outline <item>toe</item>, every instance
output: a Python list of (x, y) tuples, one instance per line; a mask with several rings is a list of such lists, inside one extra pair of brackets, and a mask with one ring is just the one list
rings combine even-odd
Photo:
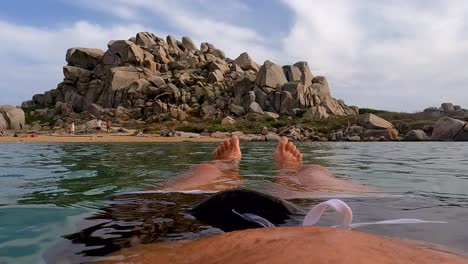
[(220, 144), (217, 149), (217, 153), (220, 154), (222, 154), (224, 151), (226, 147), (225, 142), (224, 142), (220, 143)]
[(230, 149), (231, 143), (230, 145), (230, 140), (225, 140), (223, 143), (224, 150), (226, 150)]
[(293, 151), (293, 155), (296, 159), (301, 160), (302, 159), (302, 155), (296, 148), (294, 152)]
[(231, 138), (231, 144), (234, 146), (238, 147), (239, 145), (239, 138), (235, 135), (234, 134)]
[(294, 147), (294, 144), (291, 142), (289, 142), (286, 146), (286, 150), (290, 152), (293, 151)]
[(296, 146), (293, 144), (292, 144), (291, 148), (291, 152), (295, 153), (296, 152), (298, 151)]
[(278, 148), (280, 150), (285, 150), (286, 147), (288, 143), (288, 138), (284, 136), (282, 136), (279, 141), (277, 149)]

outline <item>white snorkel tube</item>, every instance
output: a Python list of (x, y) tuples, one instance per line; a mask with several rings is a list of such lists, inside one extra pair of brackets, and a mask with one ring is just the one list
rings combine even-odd
[(338, 199), (332, 199), (321, 203), (312, 208), (308, 213), (304, 219), (302, 225), (307, 226), (315, 225), (319, 220), (327, 208), (333, 209), (340, 214), (343, 218), (341, 226), (334, 226), (336, 227), (340, 227), (348, 229), (356, 228), (371, 225), (398, 224), (410, 224), (433, 223), (448, 223), (441, 221), (429, 221), (417, 219), (398, 219), (379, 221), (375, 222), (357, 223), (352, 224), (353, 217), (353, 213), (350, 207), (344, 202)]
[[(313, 207), (307, 214), (302, 222), (302, 226), (311, 226), (316, 224), (326, 210), (326, 209), (330, 208), (334, 210), (339, 213), (342, 217), (342, 224), (334, 227), (338, 227), (348, 229), (356, 228), (371, 225), (405, 224), (439, 223), (448, 223), (443, 221), (429, 221), (417, 219), (397, 219), (380, 221), (374, 222), (356, 223), (352, 224), (353, 217), (353, 213), (350, 207), (344, 202), (338, 199), (332, 199), (321, 203)], [(254, 214), (248, 213), (238, 213), (233, 209), (232, 211), (239, 216), (248, 221), (256, 223), (263, 227), (274, 227), (274, 224), (262, 217)]]

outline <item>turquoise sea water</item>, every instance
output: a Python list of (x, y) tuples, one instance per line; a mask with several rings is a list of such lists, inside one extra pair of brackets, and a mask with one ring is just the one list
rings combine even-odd
[[(0, 144), (0, 263), (26, 263), (49, 262), (48, 256), (51, 248), (74, 254), (73, 262), (87, 261), (114, 251), (123, 246), (131, 246), (130, 239), (121, 233), (129, 231), (139, 235), (140, 241), (149, 242), (198, 237), (220, 232), (215, 228), (204, 226), (182, 213), (194, 203), (207, 195), (160, 195), (142, 194), (120, 195), (125, 192), (139, 191), (159, 183), (196, 164), (210, 161), (215, 144), (211, 143), (150, 143), (54, 144), (6, 143)], [(409, 239), (415, 239), (443, 245), (455, 250), (468, 252), (468, 161), (465, 143), (383, 143), (298, 143), (298, 148), (303, 151), (305, 162), (319, 164), (329, 167), (335, 174), (382, 189), (386, 195), (379, 197), (344, 197), (354, 211), (356, 223), (398, 218), (412, 218), (447, 221), (447, 224), (432, 224), (364, 227), (360, 230), (374, 233)], [(240, 173), (244, 177), (246, 186), (260, 188), (272, 180), (276, 172), (272, 163), (273, 143), (242, 143), (243, 159), (240, 164)], [(298, 199), (291, 201), (305, 207), (311, 207), (317, 200)], [(92, 232), (93, 242), (82, 237), (87, 231)], [(329, 225), (333, 222), (331, 217), (326, 217), (320, 224)], [(79, 248), (82, 243), (94, 246), (93, 250)], [(85, 229), (101, 222), (107, 223), (97, 228)]]

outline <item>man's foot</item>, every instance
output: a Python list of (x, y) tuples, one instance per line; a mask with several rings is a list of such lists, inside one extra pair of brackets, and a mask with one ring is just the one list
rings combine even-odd
[(283, 136), (280, 140), (274, 154), (274, 159), (278, 168), (281, 169), (298, 169), (302, 167), (302, 159), (303, 155), (300, 152), (292, 142), (288, 142), (287, 138)]
[(240, 160), (241, 158), (241, 152), (239, 144), (239, 139), (238, 137), (234, 135), (229, 139), (225, 141), (219, 145), (215, 152), (215, 159), (218, 160), (230, 161), (235, 160)]

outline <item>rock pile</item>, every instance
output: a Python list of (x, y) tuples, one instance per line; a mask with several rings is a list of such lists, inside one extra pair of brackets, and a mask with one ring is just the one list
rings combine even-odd
[(388, 121), (373, 114), (367, 113), (362, 115), (357, 118), (357, 124), (350, 125), (345, 131), (340, 130), (330, 134), (330, 140), (335, 141), (374, 141), (378, 140), (382, 141), (387, 140), (397, 140), (399, 133), (397, 129)]
[(320, 133), (314, 128), (306, 126), (302, 126), (298, 125), (299, 126), (289, 126), (285, 128), (284, 128), (279, 132), (279, 136), (285, 136), (292, 140), (297, 141), (306, 141), (310, 140), (315, 141), (327, 141), (328, 139), (325, 134)]
[(425, 131), (421, 130), (411, 130), (407, 132), (408, 133), (404, 136), (404, 140), (407, 141), (427, 141), (431, 140), (430, 136), (429, 138)]
[(4, 129), (5, 130), (22, 130), (25, 126), (25, 114), (23, 110), (9, 105), (0, 105), (0, 130)]
[(424, 112), (428, 112), (429, 113), (433, 112), (452, 113), (457, 112), (461, 113), (468, 112), (468, 109), (465, 109), (463, 108), (459, 105), (455, 105), (452, 103), (442, 103), (440, 107), (439, 108), (435, 107), (429, 107), (425, 109), (424, 108)]
[(438, 120), (435, 124), (431, 136), (431, 140), (438, 141), (468, 141), (468, 126), (466, 122), (448, 117), (443, 117)]
[(51, 118), (62, 124), (68, 118), (113, 118), (115, 122), (133, 119), (140, 119), (146, 122), (153, 122), (163, 120), (184, 120), (190, 117), (206, 119), (231, 115), (240, 116), (250, 114), (275, 118), (281, 115), (293, 115), (302, 110), (305, 118), (325, 118), (332, 116), (357, 115), (358, 111), (357, 107), (349, 107), (343, 101), (332, 98), (326, 77), (314, 76), (306, 62), (299, 62), (292, 65), (279, 66), (268, 60), (259, 66), (247, 53), (242, 53), (234, 60), (227, 58), (224, 52), (209, 43), (201, 43), (199, 50), (190, 38), (184, 36), (181, 42), (172, 36), (167, 36), (165, 40), (148, 32), (141, 32), (128, 40), (109, 41), (107, 51), (89, 48), (70, 48), (66, 54), (67, 65), (63, 67), (64, 80), (55, 89), (33, 96), (32, 100), (23, 102), (22, 108), (34, 107), (39, 108), (30, 114)]

